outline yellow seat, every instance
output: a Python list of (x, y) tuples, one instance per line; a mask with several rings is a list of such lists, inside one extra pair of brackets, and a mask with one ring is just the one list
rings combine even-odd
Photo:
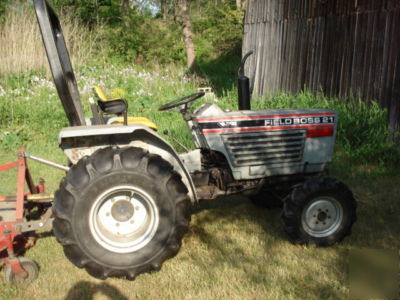
[[(157, 130), (157, 125), (149, 119), (144, 117), (128, 117), (127, 120), (127, 124), (140, 124), (146, 126), (155, 130)], [(108, 98), (102, 88), (98, 86), (96, 86), (92, 88), (95, 92), (100, 101), (106, 102), (113, 101), (121, 100), (123, 99), (117, 98)], [(120, 117), (116, 117), (118, 118), (111, 118), (109, 122), (109, 124), (124, 124), (124, 118)]]
[[(157, 125), (149, 119), (144, 117), (128, 117), (128, 124), (140, 124), (151, 128), (155, 130), (157, 130)], [(122, 124), (124, 123), (124, 119), (122, 118), (113, 118), (109, 124)]]
[(94, 86), (93, 89), (95, 92), (98, 98), (102, 101), (108, 101), (119, 100), (122, 98), (108, 98), (105, 93), (103, 89), (102, 88), (98, 86)]

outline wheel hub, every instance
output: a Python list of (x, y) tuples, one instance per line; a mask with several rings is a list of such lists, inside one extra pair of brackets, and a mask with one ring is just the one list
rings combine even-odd
[(327, 219), (328, 216), (327, 213), (326, 213), (322, 211), (318, 213), (317, 217), (318, 221), (323, 222)]
[(120, 222), (125, 222), (129, 220), (133, 217), (134, 213), (134, 209), (133, 204), (128, 201), (124, 200), (122, 200), (115, 202), (112, 206), (111, 210), (111, 214), (114, 219)]
[(146, 192), (135, 186), (117, 186), (106, 191), (96, 199), (91, 209), (89, 217), (89, 225), (93, 236), (98, 243), (103, 247), (116, 253), (127, 253), (139, 250), (149, 243), (157, 231), (159, 220), (158, 209), (154, 201)]
[(305, 231), (309, 234), (314, 237), (326, 237), (334, 233), (338, 229), (342, 222), (343, 218), (343, 210), (342, 206), (335, 198), (329, 197), (320, 197), (322, 198), (317, 198), (310, 202), (304, 209), (302, 215), (302, 226)]

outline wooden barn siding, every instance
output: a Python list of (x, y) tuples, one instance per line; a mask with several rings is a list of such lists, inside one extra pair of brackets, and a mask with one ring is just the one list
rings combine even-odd
[(278, 91), (298, 92), (305, 87), (313, 91), (323, 91), (326, 95), (344, 97), (350, 94), (359, 95), (366, 101), (376, 98), (383, 107), (388, 108), (390, 116), (390, 126), (392, 130), (399, 130), (400, 120), (400, 0), (248, 0), (245, 15), (243, 54), (252, 49), (256, 52), (249, 60), (245, 68), (251, 79), (255, 94), (268, 95)]

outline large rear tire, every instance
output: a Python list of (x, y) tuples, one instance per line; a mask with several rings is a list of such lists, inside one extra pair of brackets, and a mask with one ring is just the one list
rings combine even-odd
[(187, 232), (190, 220), (190, 200), (187, 194), (188, 190), (182, 182), (180, 175), (174, 171), (171, 165), (159, 156), (151, 154), (140, 148), (113, 148), (109, 147), (97, 151), (92, 156), (83, 158), (71, 168), (55, 195), (54, 214), (55, 212), (54, 232), (57, 239), (63, 246), (65, 254), (72, 263), (81, 268), (85, 268), (89, 274), (97, 278), (104, 279), (108, 277), (125, 277), (132, 280), (141, 273), (159, 270), (165, 260), (176, 255), (180, 248), (183, 235)]
[(356, 219), (356, 202), (351, 192), (345, 184), (331, 177), (320, 176), (311, 178), (293, 189), (292, 193), (284, 199), (284, 207), (282, 217), (285, 230), (293, 243), (302, 244), (314, 244), (318, 246), (328, 246), (340, 241), (346, 236), (350, 234), (352, 226)]

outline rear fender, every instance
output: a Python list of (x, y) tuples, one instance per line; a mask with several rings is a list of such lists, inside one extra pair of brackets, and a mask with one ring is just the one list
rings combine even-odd
[(144, 126), (136, 125), (121, 126), (115, 125), (99, 125), (95, 126), (84, 126), (70, 127), (62, 129), (59, 136), (59, 144), (71, 163), (76, 164), (83, 156), (89, 156), (99, 149), (111, 146), (116, 146), (120, 147), (133, 146), (145, 149), (151, 153), (159, 155), (164, 159), (173, 165), (174, 169), (182, 176), (183, 183), (187, 186), (192, 203), (197, 202), (196, 194), (194, 184), (188, 171), (180, 159), (177, 153), (170, 144), (161, 137), (154, 131)]

